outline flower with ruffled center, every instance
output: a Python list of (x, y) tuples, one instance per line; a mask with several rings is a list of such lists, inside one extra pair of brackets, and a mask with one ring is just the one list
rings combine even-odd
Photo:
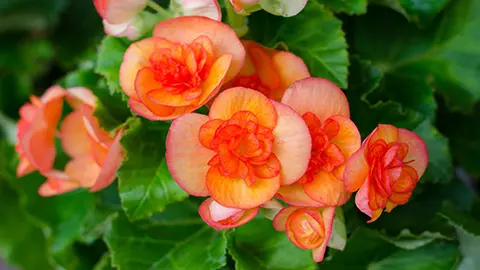
[(209, 116), (191, 113), (177, 119), (172, 123), (167, 138), (167, 146), (166, 161), (172, 176), (181, 187), (190, 194), (197, 196), (211, 196), (218, 204), (228, 208), (249, 209), (257, 207), (272, 199), (281, 184), (290, 184), (299, 179), (307, 169), (311, 148), (311, 141), (307, 126), (300, 116), (287, 106), (272, 101), (257, 91), (239, 87), (226, 90), (219, 95), (212, 104)]
[(312, 151), (307, 171), (295, 184), (282, 187), (278, 193), (278, 197), (290, 204), (298, 206), (338, 206), (347, 202), (351, 194), (346, 191), (342, 180), (346, 161), (360, 146), (361, 138), (356, 126), (349, 118), (350, 113), (348, 102), (342, 90), (328, 80), (316, 78), (308, 78), (296, 82), (286, 91), (281, 102), (290, 106), (301, 115), (308, 127), (312, 140)]
[(201, 106), (216, 95), (222, 84), (233, 78), (240, 70), (244, 62), (245, 52), (243, 47), (232, 29), (222, 23), (203, 17), (180, 17), (161, 22), (156, 26), (152, 38), (148, 38), (132, 44), (126, 51), (120, 70), (120, 83), (124, 91), (129, 97), (129, 104), (133, 111), (149, 120), (164, 120), (173, 119), (193, 111)]
[(242, 43), (245, 47), (246, 51), (246, 57), (245, 64), (240, 72), (230, 83), (225, 86), (227, 88), (240, 86), (258, 90), (273, 100), (280, 101), (286, 89), (293, 83), (298, 80), (310, 77), (308, 69), (303, 60), (292, 53), (283, 51), (279, 51), (265, 47), (255, 42), (251, 41), (243, 40)]
[(426, 146), (424, 142), (419, 136), (412, 132), (402, 128), (397, 128), (391, 125), (383, 125), (381, 124), (365, 139), (360, 149), (347, 161), (344, 176), (344, 180), (347, 191), (352, 192), (359, 190), (356, 195), (355, 202), (357, 206), (360, 210), (371, 218), (369, 222), (375, 221), (382, 214), (384, 207), (388, 213), (398, 205), (405, 204), (409, 199), (419, 179), (423, 174), (428, 163), (428, 154)]
[(308, 207), (300, 207), (291, 206), (283, 208), (273, 219), (273, 226), (278, 231), (284, 231), (291, 242), (298, 247), (302, 249), (308, 249), (312, 250), (312, 256), (315, 261), (319, 262), (323, 260), (326, 249), (332, 233), (335, 208), (331, 207), (318, 208)]

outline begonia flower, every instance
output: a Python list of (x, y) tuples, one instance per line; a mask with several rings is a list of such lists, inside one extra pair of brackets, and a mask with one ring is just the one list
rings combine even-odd
[(428, 163), (428, 155), (426, 146), (423, 140), (416, 134), (408, 130), (390, 125), (380, 124), (364, 141), (360, 149), (355, 153), (351, 157), (347, 162), (344, 174), (344, 181), (347, 191), (352, 192), (358, 190), (355, 199), (355, 203), (360, 210), (371, 218), (369, 222), (375, 221), (382, 214), (384, 207), (386, 212), (389, 212), (398, 205), (405, 204), (409, 199), (419, 179), (423, 175)]
[(43, 174), (49, 179), (39, 188), (39, 194), (43, 196), (50, 196), (64, 193), (79, 188), (89, 188), (92, 192), (100, 190), (106, 187), (112, 183), (116, 176), (116, 172), (120, 165), (123, 159), (122, 148), (120, 144), (120, 139), (122, 135), (122, 129), (118, 130), (115, 135), (111, 135), (100, 127), (97, 119), (93, 116), (93, 112), (96, 102), (96, 98), (88, 89), (80, 87), (67, 89), (67, 100), (75, 110), (62, 121), (59, 133), (63, 150), (72, 158), (65, 167), (65, 171), (52, 170)]
[(207, 198), (200, 206), (199, 211), (200, 215), (204, 221), (214, 229), (219, 230), (238, 227), (248, 222), (254, 218), (257, 214), (259, 210), (259, 206), (251, 209), (244, 209), (224, 207), (215, 201), (211, 198)]
[(278, 231), (286, 232), (287, 237), (293, 244), (302, 249), (308, 249), (312, 250), (312, 256), (315, 262), (319, 262), (323, 260), (327, 246), (332, 234), (335, 211), (334, 207), (315, 208), (311, 207), (302, 207), (291, 206), (283, 208), (273, 219), (273, 226)]
[(20, 160), (17, 169), (17, 176), (21, 177), (34, 171), (38, 170), (43, 173), (50, 171), (54, 163), (56, 152), (54, 143), (56, 132), (56, 127), (61, 116), (63, 104), (63, 99), (65, 92), (63, 88), (59, 86), (52, 86), (39, 98), (31, 95), (30, 102), (23, 105), (20, 109), (20, 114), (21, 118), (18, 123), (17, 134), (17, 143), (15, 149), (19, 156)]
[(200, 107), (217, 94), (222, 84), (232, 79), (240, 70), (244, 63), (245, 51), (241, 43), (231, 28), (224, 24), (204, 17), (191, 17), (185, 16), (162, 21), (156, 26), (152, 38), (148, 38), (132, 44), (126, 51), (120, 70), (120, 83), (123, 90), (129, 97), (129, 104), (133, 111), (141, 116), (151, 120), (167, 120), (176, 118), (184, 114), (191, 112)]
[(188, 16), (201, 16), (209, 18), (216, 21), (221, 21), (222, 15), (220, 7), (217, 0), (175, 0), (180, 7), (180, 11), (181, 15)]
[(94, 0), (94, 5), (98, 13), (102, 18), (105, 31), (108, 35), (119, 37), (127, 37), (133, 40), (137, 38), (141, 35), (140, 25), (142, 22), (137, 17), (146, 6), (149, 0)]
[(194, 113), (185, 115), (173, 121), (167, 136), (166, 149), (166, 159), (168, 167), (175, 181), (188, 193), (195, 196), (209, 196), (222, 206), (230, 208), (249, 209), (257, 207), (271, 200), (282, 184), (291, 184), (300, 178), (307, 170), (311, 147), (311, 139), (306, 125), (302, 118), (287, 106), (270, 100), (258, 91), (240, 87), (224, 90), (213, 102), (208, 116)]
[(239, 86), (255, 89), (266, 95), (267, 97), (277, 101), (281, 100), (286, 89), (296, 81), (302, 79), (311, 77), (307, 67), (302, 59), (292, 53), (283, 51), (279, 51), (265, 47), (255, 42), (251, 41), (243, 40), (242, 43), (244, 45), (246, 52), (245, 64), (240, 72), (229, 84), (225, 86), (227, 88)]
[(305, 7), (308, 1), (309, 0), (230, 0), (230, 2), (237, 13), (244, 15), (248, 15), (252, 12), (260, 9), (260, 8), (272, 14), (279, 16), (289, 17), (294, 16), (301, 12)]
[(312, 147), (311, 158), (306, 173), (295, 184), (282, 187), (279, 191), (278, 197), (290, 204), (298, 206), (338, 206), (344, 204), (350, 198), (351, 194), (345, 190), (343, 182), (343, 172), (348, 158), (359, 149), (361, 142), (360, 134), (356, 126), (349, 118), (350, 114), (348, 101), (340, 88), (326, 79), (308, 78), (296, 82), (288, 89), (282, 99), (282, 103), (290, 106), (303, 118), (309, 129), (312, 140)]

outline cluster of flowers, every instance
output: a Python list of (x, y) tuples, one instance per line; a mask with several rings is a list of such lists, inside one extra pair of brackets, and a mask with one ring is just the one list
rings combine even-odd
[[(355, 203), (360, 210), (371, 218), (369, 222), (376, 220), (384, 210), (389, 212), (398, 205), (406, 203), (427, 166), (428, 158), (425, 143), (414, 132), (388, 125), (380, 125), (362, 142), (357, 127), (350, 119), (349, 104), (341, 89), (328, 80), (311, 77), (303, 60), (291, 53), (267, 48), (252, 41), (240, 40), (230, 27), (213, 19), (202, 16), (183, 16), (162, 21), (156, 25), (151, 37), (132, 43), (125, 53), (120, 70), (120, 85), (129, 99), (129, 106), (136, 114), (154, 121), (173, 120), (166, 141), (166, 160), (171, 175), (184, 190), (194, 196), (208, 197), (198, 209), (204, 221), (216, 229), (232, 228), (245, 224), (256, 216), (261, 207), (277, 209), (272, 224), (277, 231), (284, 231), (293, 244), (304, 249), (312, 249), (314, 261), (321, 261), (330, 238), (336, 207), (345, 204), (356, 190)], [(47, 91), (41, 99), (33, 97), (31, 103), (24, 105), (20, 111), (22, 118), (19, 123), (17, 150), (21, 159), (18, 169), (19, 176), (37, 169), (48, 178), (39, 193), (46, 196), (57, 194), (81, 187), (96, 191), (109, 185), (114, 179), (123, 155), (119, 141), (122, 134), (122, 128), (110, 134), (101, 129), (93, 114), (96, 98), (85, 88), (62, 89), (56, 86)], [(63, 149), (72, 159), (63, 172), (52, 170), (55, 155), (54, 140), (56, 133), (61, 138)], [(116, 23), (108, 14), (128, 9), (110, 6), (111, 1), (96, 1), (100, 13), (108, 23)], [(59, 133), (55, 130), (61, 114), (63, 96), (75, 110), (62, 121)], [(208, 116), (192, 112), (205, 105), (210, 108)], [(255, 1), (233, 1), (238, 12), (242, 10), (242, 2), (259, 2)], [(291, 206), (284, 207), (275, 198)], [(184, 0), (183, 4), (195, 2)]]

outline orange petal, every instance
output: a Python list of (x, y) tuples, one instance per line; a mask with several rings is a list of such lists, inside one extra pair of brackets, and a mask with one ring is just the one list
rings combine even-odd
[[(258, 214), (259, 208), (247, 209), (247, 210), (228, 208), (222, 206), (213, 200), (214, 199), (209, 198), (202, 203), (199, 208), (199, 213), (202, 218), (208, 225), (217, 230), (219, 230), (238, 227), (248, 222), (254, 218)], [(227, 220), (234, 215), (241, 215), (241, 217), (233, 222)]]
[(412, 132), (402, 128), (398, 129), (398, 143), (406, 143), (408, 146), (408, 151), (407, 155), (404, 160), (405, 162), (412, 161), (408, 165), (414, 168), (419, 178), (423, 175), (428, 163), (428, 153), (426, 145), (424, 141), (416, 134)]
[(132, 99), (139, 100), (135, 90), (135, 81), (138, 71), (143, 68), (150, 65), (149, 60), (150, 56), (155, 50), (163, 48), (169, 48), (174, 45), (168, 41), (161, 38), (147, 38), (140, 41), (131, 44), (125, 52), (122, 64), (120, 68), (119, 78), (121, 87), (126, 94)]
[(77, 157), (73, 159), (67, 164), (65, 168), (65, 172), (71, 180), (76, 181), (82, 187), (88, 188), (94, 185), (100, 173), (101, 169), (92, 157), (87, 155), (88, 156)]
[(97, 179), (95, 183), (90, 190), (91, 192), (95, 192), (100, 190), (110, 185), (114, 181), (116, 177), (116, 173), (121, 164), (123, 160), (123, 149), (120, 143), (123, 134), (123, 130), (120, 130), (117, 134), (112, 144), (111, 145), (107, 155)]
[[(142, 103), (132, 98), (130, 98), (128, 102), (131, 109), (137, 114), (147, 119), (154, 121), (165, 120), (169, 120), (171, 116), (164, 117), (156, 115), (150, 110)], [(169, 114), (173, 113), (175, 111), (179, 111), (177, 112), (184, 111), (180, 108), (176, 108), (166, 107), (164, 108), (169, 110)]]
[(290, 106), (299, 114), (302, 115), (308, 112), (312, 112), (320, 119), (322, 123), (328, 118), (334, 115), (342, 115), (348, 117), (350, 116), (348, 101), (342, 90), (333, 83), (325, 79), (315, 78), (311, 77), (297, 81), (291, 85), (291, 87), (286, 90), (281, 102)]
[(412, 194), (412, 192), (407, 192), (409, 193), (394, 193), (388, 198), (389, 202), (391, 202), (397, 205), (401, 205), (407, 203), (410, 198)]
[(350, 197), (350, 195), (345, 189), (343, 182), (335, 177), (332, 173), (321, 171), (315, 175), (313, 181), (304, 185), (305, 193), (314, 200), (328, 206), (338, 206), (342, 205), (346, 203)]
[(236, 112), (243, 111), (249, 111), (257, 116), (259, 124), (265, 127), (273, 129), (277, 123), (277, 113), (275, 108), (271, 101), (265, 96), (259, 92), (247, 88), (239, 87), (235, 87), (226, 90), (219, 94), (211, 106), (209, 114), (210, 119), (214, 119), (229, 120)]
[(18, 178), (23, 177), (23, 176), (33, 172), (34, 170), (35, 172), (35, 167), (25, 158), (20, 158), (19, 165), (18, 163), (16, 174)]
[(201, 86), (203, 90), (202, 94), (199, 98), (199, 103), (198, 108), (204, 104), (211, 98), (217, 94), (221, 86), (225, 79), (230, 66), (232, 62), (232, 57), (231, 53), (226, 55), (222, 55), (212, 65), (208, 76)]
[(76, 110), (68, 115), (62, 122), (60, 130), (60, 137), (62, 145), (63, 150), (71, 157), (76, 157), (81, 156), (87, 154), (91, 152), (91, 144), (89, 136), (83, 121), (83, 114), (80, 110)]
[(340, 115), (336, 115), (329, 118), (335, 120), (339, 124), (340, 128), (338, 134), (329, 141), (335, 144), (341, 151), (345, 157), (345, 161), (355, 152), (360, 148), (361, 142), (361, 137), (359, 132), (355, 124), (349, 118)]
[(209, 193), (205, 182), (208, 169), (211, 167), (208, 164), (209, 160), (212, 159), (215, 153), (201, 145), (198, 136), (199, 131), (201, 126), (208, 121), (208, 116), (193, 113), (182, 116), (173, 121), (168, 133), (166, 143), (166, 161), (170, 172), (177, 183), (188, 193), (195, 196), (207, 196)]
[(89, 137), (95, 142), (105, 147), (109, 146), (113, 140), (111, 136), (105, 130), (101, 128), (97, 118), (93, 114), (93, 108), (89, 106), (84, 105), (81, 110), (83, 117), (83, 123), (87, 131)]
[(211, 167), (207, 173), (207, 179), (206, 183), (209, 191), (213, 199), (219, 203), (227, 207), (246, 209), (255, 208), (269, 201), (275, 194), (278, 190), (280, 185), (280, 175), (269, 179), (256, 178), (255, 182), (252, 185), (248, 186), (242, 178), (230, 178), (222, 175), (216, 167)]
[(65, 91), (61, 86), (55, 85), (47, 89), (40, 99), (40, 102), (43, 104), (49, 103), (50, 102), (55, 101), (65, 96)]
[(392, 142), (397, 142), (398, 138), (398, 129), (395, 127), (391, 125), (381, 124), (379, 124), (375, 130), (365, 139), (364, 144), (366, 141), (370, 145), (374, 143), (378, 140), (381, 139), (383, 140), (388, 144)]
[(346, 162), (345, 169), (343, 175), (343, 179), (345, 187), (348, 192), (353, 192), (359, 189), (365, 182), (369, 172), (369, 166), (365, 159), (364, 147), (361, 147), (358, 151), (353, 154)]
[(372, 211), (369, 206), (369, 202), (370, 200), (368, 195), (370, 186), (369, 187), (370, 182), (368, 178), (367, 180), (363, 182), (362, 186), (356, 194), (355, 199), (355, 203), (358, 209), (370, 217), (372, 217)]
[(87, 104), (92, 107), (96, 106), (97, 99), (95, 95), (88, 89), (84, 87), (74, 87), (67, 89), (66, 98), (68, 103), (75, 109), (79, 109), (83, 104)]
[(40, 196), (47, 197), (57, 195), (71, 191), (76, 189), (80, 187), (79, 183), (75, 181), (70, 179), (64, 172), (56, 171), (50, 171), (44, 175), (48, 177), (47, 181), (42, 184), (39, 188), (38, 192)]
[(282, 165), (281, 176), (281, 184), (286, 185), (291, 184), (298, 180), (307, 170), (311, 154), (311, 150), (312, 146), (311, 141), (311, 137), (307, 126), (302, 118), (294, 111), (289, 107), (281, 103), (273, 102), (275, 106), (278, 115), (277, 124), (273, 132), (275, 139), (273, 147), (273, 152), (277, 157)]
[(298, 209), (300, 208), (298, 207), (292, 206), (288, 206), (279, 211), (272, 221), (274, 229), (278, 231), (285, 231), (286, 229), (286, 224), (287, 220), (290, 215), (291, 214)]
[(305, 193), (303, 185), (299, 184), (293, 184), (286, 186), (282, 186), (277, 193), (277, 197), (287, 203), (296, 206), (300, 206), (321, 207), (325, 205), (316, 201), (311, 198)]
[(281, 79), (277, 73), (273, 61), (267, 53), (268, 49), (254, 42), (247, 42), (247, 49), (248, 55), (255, 68), (256, 73), (264, 85), (268, 86), (269, 89), (280, 89), (281, 85)]
[(323, 221), (325, 228), (325, 232), (324, 241), (323, 241), (321, 246), (312, 250), (312, 256), (315, 262), (320, 262), (323, 260), (326, 249), (331, 237), (333, 229), (333, 224), (335, 213), (335, 208), (333, 207), (322, 208), (322, 215)]
[(210, 145), (212, 140), (213, 140), (217, 128), (225, 121), (217, 119), (215, 119), (207, 122), (201, 126), (199, 133), (199, 140), (201, 144), (205, 147), (210, 149)]
[(281, 100), (286, 89), (296, 81), (310, 77), (310, 74), (307, 67), (304, 62), (301, 58), (289, 52), (280, 51), (273, 55), (272, 60), (274, 66), (281, 80), (281, 85), (279, 91), (274, 92), (275, 96), (273, 98), (276, 100)]
[(239, 72), (244, 64), (245, 54), (245, 49), (232, 28), (223, 23), (215, 21), (205, 17), (193, 16), (184, 16), (162, 21), (155, 28), (153, 34), (154, 37), (162, 37), (172, 42), (183, 43), (190, 43), (201, 35), (204, 35), (210, 38), (214, 47), (214, 57), (217, 58), (223, 55), (230, 54), (232, 55), (232, 62), (224, 82), (225, 83), (234, 78)]

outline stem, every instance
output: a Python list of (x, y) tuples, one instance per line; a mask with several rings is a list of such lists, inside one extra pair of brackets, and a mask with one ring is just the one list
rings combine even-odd
[(227, 23), (236, 32), (238, 37), (240, 38), (246, 34), (248, 32), (247, 19), (245, 16), (240, 15), (235, 12), (234, 8), (230, 2), (229, 0), (224, 0), (225, 5), (227, 13), (227, 17), (226, 21)]
[(233, 27), (236, 23), (236, 18), (234, 17), (238, 16), (234, 10), (233, 6), (232, 5), (229, 0), (224, 0), (225, 8), (226, 6), (227, 16), (227, 24), (228, 24)]
[(158, 4), (152, 0), (151, 0), (147, 2), (148, 7), (149, 7), (155, 11), (159, 14), (168, 18), (172, 17), (172, 14), (167, 10), (162, 7)]

